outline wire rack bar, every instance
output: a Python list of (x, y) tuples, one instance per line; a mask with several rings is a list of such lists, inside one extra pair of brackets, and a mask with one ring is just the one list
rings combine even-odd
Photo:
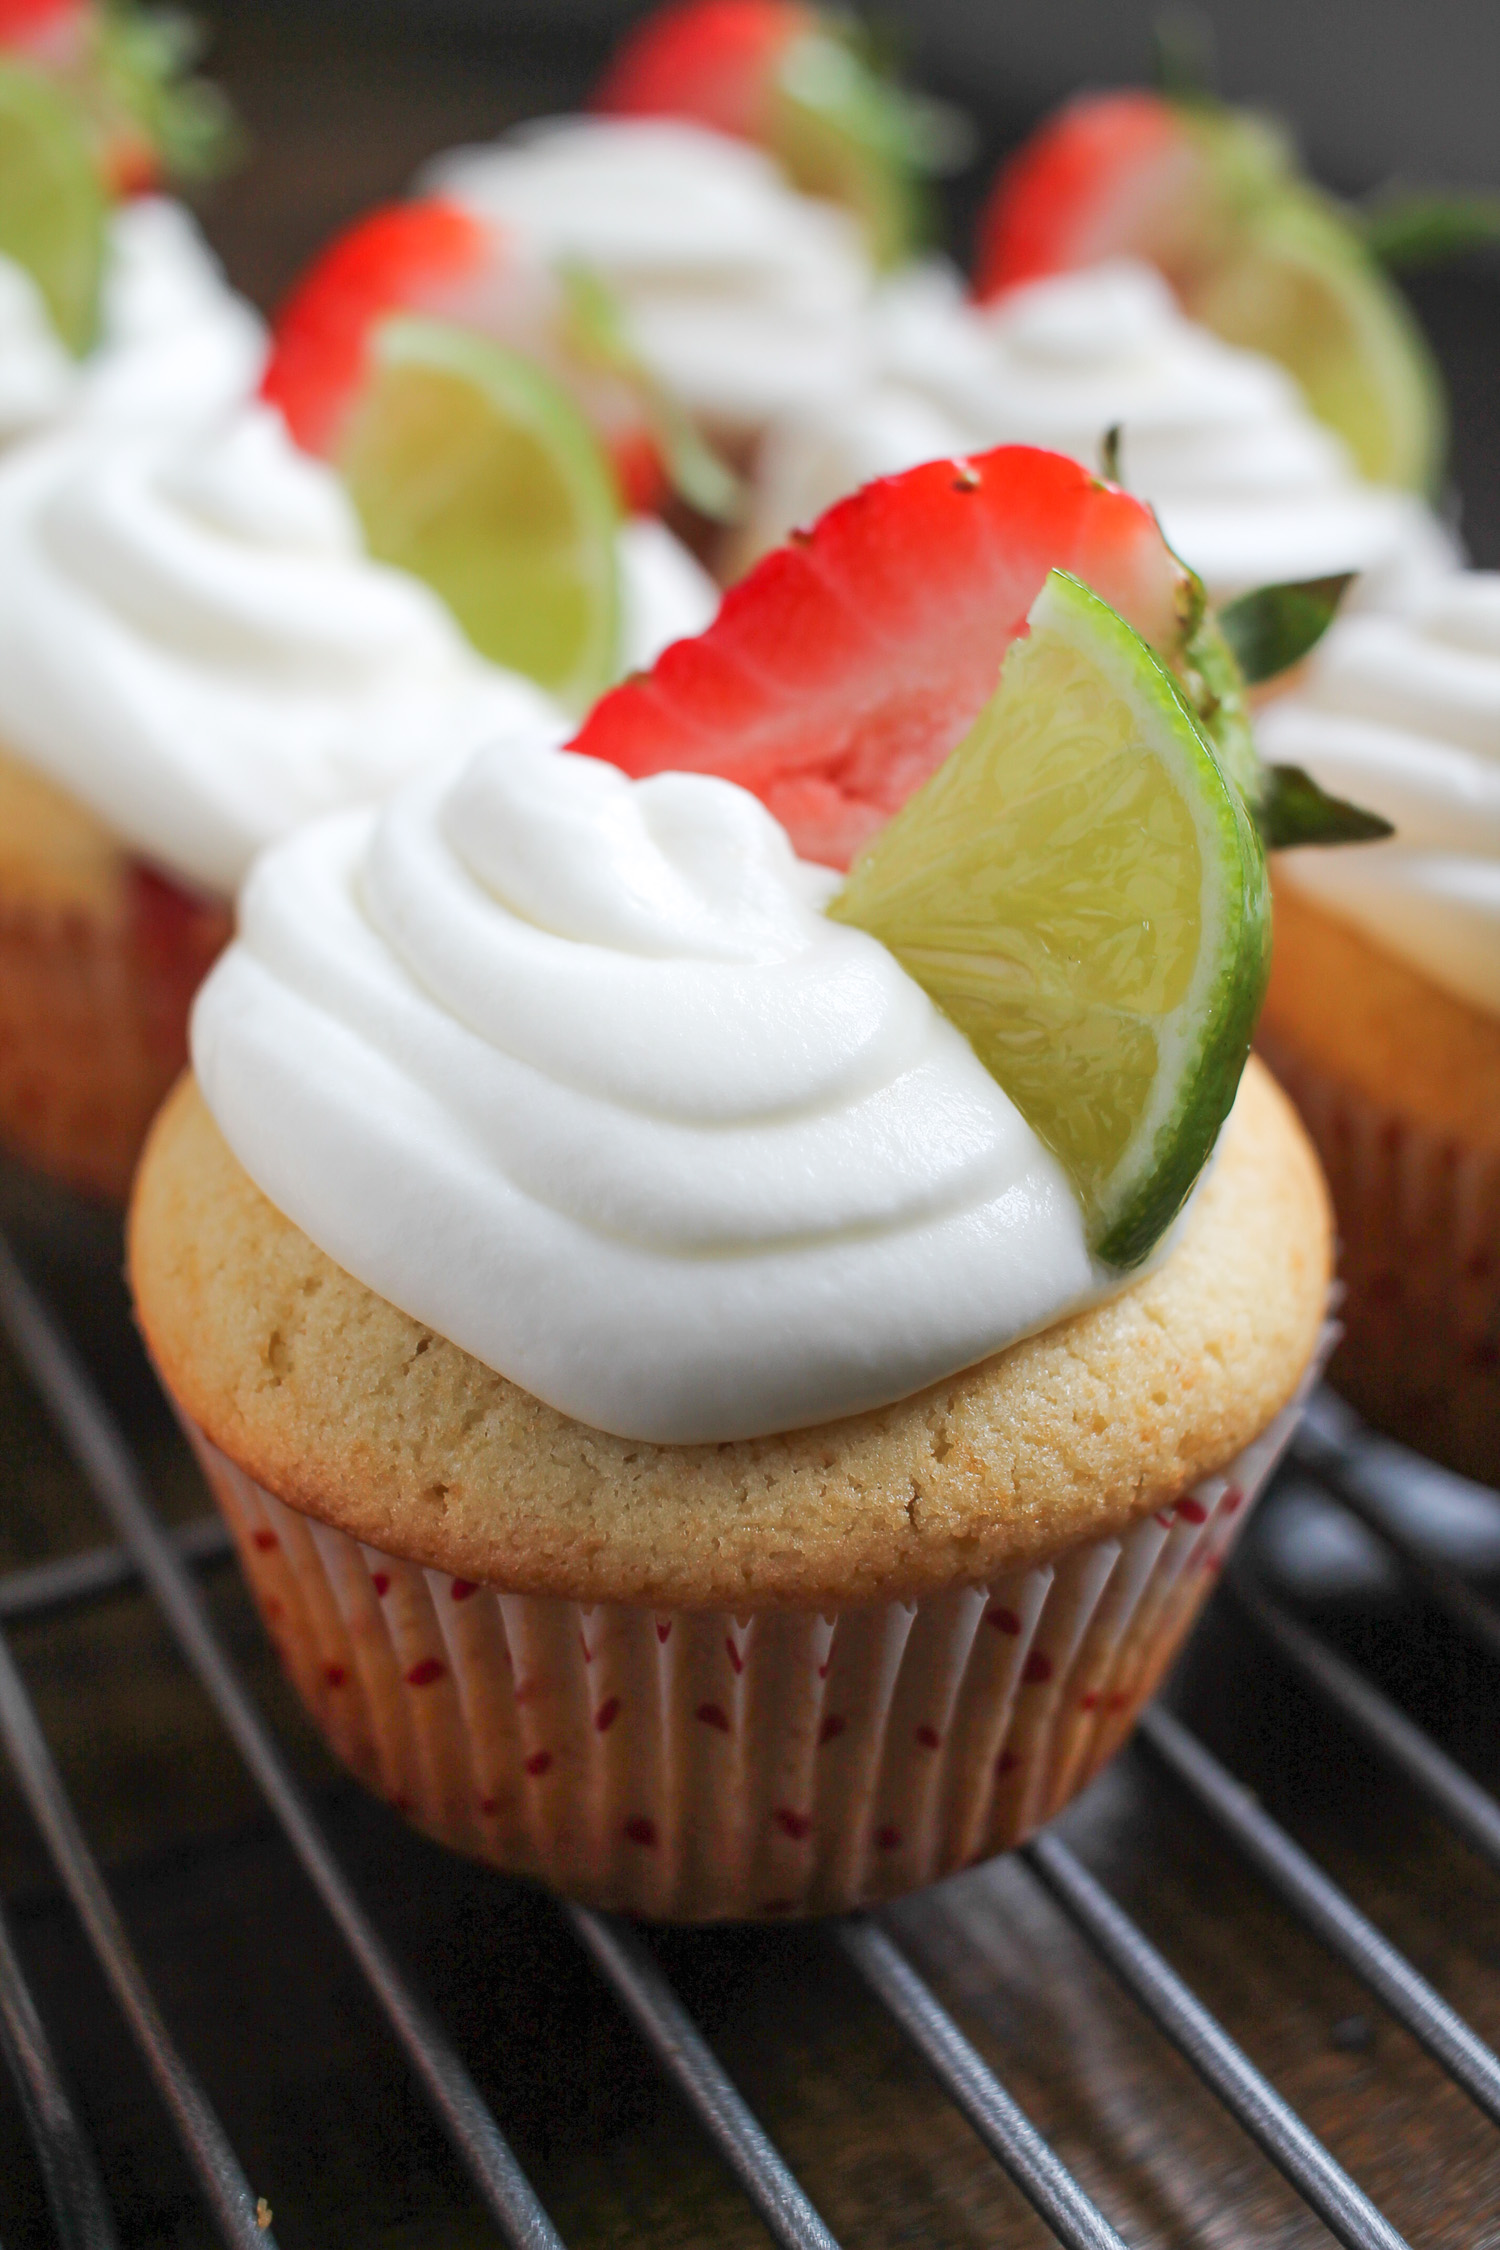
[(861, 1916), (836, 1925), (837, 1940), (848, 1959), (920, 2053), (951, 2100), (1067, 2250), (1127, 2250), (1121, 2238), (1022, 2111), (890, 1937), (875, 1923)]
[(1251, 2062), (1134, 1923), (1061, 1841), (1045, 1833), (1025, 1848), (1025, 1857), (1048, 1889), (1146, 2011), (1347, 2250), (1409, 2250), (1403, 2238)]
[(1500, 2059), (1351, 1901), (1186, 1728), (1157, 1706), (1143, 1714), (1137, 1734), (1271, 1885), (1371, 1989), (1493, 2122), (1500, 2123)]
[(232, 2250), (270, 2250), (272, 2235), (258, 2223), (256, 2199), (211, 2104), (172, 2040), (70, 1802), (7, 1644), (0, 1636), (0, 1733), (22, 1791), (97, 1957), (167, 2107), (220, 2232)]
[(1380, 1503), (1380, 1474), (1358, 1448), (1340, 1446), (1316, 1430), (1304, 1427), (1294, 1445), (1294, 1459), (1337, 1501), (1351, 1512), (1396, 1556), (1411, 1579), (1434, 1606), (1500, 1663), (1500, 1611), (1465, 1582), (1460, 1573), (1428, 1556)]
[(179, 1644), (376, 1997), (490, 2214), (517, 2250), (562, 2250), (561, 2242), (450, 2040), (409, 1986), (354, 1893), (293, 1774), (214, 1632), (205, 1606), (171, 1538), (153, 1513), (126, 1443), (68, 1342), (0, 1237), (0, 1320)]
[(4, 1919), (0, 1915), (0, 2046), (13, 2078), (41, 2170), (60, 2250), (117, 2250), (117, 2238), (93, 2152), (79, 2124)]
[(1500, 1872), (1500, 1804), (1378, 1688), (1306, 1626), (1237, 1571), (1230, 1578), (1235, 1602), (1284, 1659), (1307, 1679), (1357, 1735), (1405, 1776), (1479, 1855)]
[(837, 2242), (735, 2086), (644, 1943), (620, 1920), (571, 1903), (566, 1910), (580, 1939), (660, 2063), (713, 2139), (776, 2241), (787, 2250), (838, 2250)]
[[(139, 1574), (135, 1560), (125, 1548), (110, 1544), (0, 1575), (0, 1625), (34, 1618), (117, 1591), (137, 1581)], [(168, 1533), (184, 1561), (199, 1565), (230, 1556), (233, 1544), (226, 1525), (217, 1516), (201, 1518)]]

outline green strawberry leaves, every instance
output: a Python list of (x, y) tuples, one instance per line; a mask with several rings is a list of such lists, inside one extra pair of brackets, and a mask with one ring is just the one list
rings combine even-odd
[(1366, 248), (1391, 270), (1413, 270), (1450, 261), (1500, 240), (1500, 196), (1484, 193), (1390, 191), (1366, 207), (1361, 220)]
[(1255, 807), (1255, 820), (1267, 851), (1306, 845), (1326, 846), (1377, 841), (1396, 833), (1389, 820), (1329, 794), (1303, 769), (1289, 765), (1270, 765), (1263, 769), (1262, 793)]
[(1220, 625), (1247, 685), (1256, 686), (1288, 670), (1310, 652), (1330, 625), (1354, 574), (1346, 573), (1306, 581), (1277, 583), (1261, 587), (1227, 604), (1219, 613)]

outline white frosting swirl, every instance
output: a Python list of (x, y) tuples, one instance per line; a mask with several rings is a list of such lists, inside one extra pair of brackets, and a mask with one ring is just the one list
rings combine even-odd
[[(501, 733), (560, 740), (567, 722), (540, 689), (476, 655), (439, 599), (413, 577), (370, 560), (345, 493), (328, 467), (294, 449), (274, 411), (252, 403), (210, 433), (104, 432), (77, 426), (14, 451), (0, 466), (0, 743), (94, 809), (128, 845), (173, 872), (221, 894), (234, 890), (255, 852), (306, 818), (382, 794), (433, 755)], [(619, 545), (624, 667), (645, 667), (668, 642), (703, 629), (717, 608), (717, 588), (664, 526), (643, 519), (624, 526)]]
[(76, 383), (76, 366), (52, 327), (44, 300), (28, 270), (0, 254), (0, 446), (38, 427), (64, 410)]
[(747, 435), (802, 398), (847, 386), (860, 366), (862, 319), (874, 278), (857, 222), (831, 204), (794, 193), (770, 158), (757, 149), (694, 125), (668, 120), (568, 118), (535, 123), (493, 145), (454, 151), (425, 167), (423, 184), (513, 228), (545, 257), (585, 262), (612, 287), (627, 314), (633, 340), (650, 366), (690, 410), (728, 436)]
[(211, 436), (70, 429), (15, 450), (0, 465), (0, 743), (92, 808), (132, 848), (176, 874), (223, 894), (233, 891), (255, 850), (308, 817), (382, 792), (430, 756), (434, 743), (477, 742), (500, 727), (559, 732), (560, 722), (537, 690), (475, 657), (439, 601), (416, 581), (368, 560), (353, 513), (329, 470), (295, 451), (272, 411), (253, 405)]
[(14, 263), (0, 257), (0, 445), (67, 419), (109, 426), (205, 427), (248, 396), (258, 383), (267, 350), (263, 325), (248, 303), (229, 290), (190, 213), (173, 200), (147, 196), (119, 206), (110, 219), (98, 342), (80, 362), (62, 346), (31, 276)]
[(1398, 831), (1387, 843), (1337, 850), (1303, 850), (1280, 855), (1281, 871), (1316, 900), (1445, 988), (1488, 1013), (1500, 1014), (1500, 573), (1457, 573), (1430, 590), (1403, 616), (1356, 615), (1336, 623), (1314, 656), (1298, 693), (1272, 704), (1258, 729), (1265, 757), (1302, 766), (1331, 791), (1384, 814)]
[(1096, 463), (1105, 430), (1121, 425), (1124, 482), (1155, 505), (1169, 540), (1221, 599), (1260, 584), (1353, 570), (1371, 574), (1370, 595), (1388, 598), (1452, 561), (1448, 537), (1417, 499), (1360, 481), (1340, 440), (1311, 415), (1290, 377), (1269, 358), (1231, 348), (1181, 315), (1165, 282), (1148, 266), (1119, 261), (1029, 285), (983, 311), (966, 302), (957, 276), (939, 264), (921, 265), (883, 287), (872, 319), (869, 374), (852, 396), (827, 395), (773, 427), (761, 452), (753, 545), (763, 549), (859, 483), (925, 459), (999, 443), (1035, 443)]
[(619, 1435), (663, 1442), (719, 1441), (800, 1426), (897, 1399), (1053, 1320), (1096, 1290), (1079, 1208), (1065, 1177), (961, 1037), (879, 943), (818, 911), (835, 879), (795, 859), (784, 833), (755, 799), (723, 780), (674, 772), (636, 784), (594, 760), (511, 747), (415, 780), (380, 809), (314, 824), (258, 862), (242, 895), (240, 935), (201, 990), (193, 1023), (193, 1059), (208, 1103), (237, 1156), (272, 1201), (357, 1279), (556, 1407)]

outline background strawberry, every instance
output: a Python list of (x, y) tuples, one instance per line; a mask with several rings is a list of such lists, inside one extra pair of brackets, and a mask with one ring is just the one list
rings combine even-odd
[(239, 153), (239, 139), (227, 104), (216, 86), (191, 74), (202, 45), (191, 19), (174, 11), (137, 7), (128, 0), (0, 0), (0, 50), (10, 50), (65, 85), (88, 121), (103, 180), (117, 197), (146, 192), (166, 176), (205, 177), (223, 170)]
[(968, 155), (967, 123), (946, 106), (898, 87), (854, 18), (787, 0), (678, 0), (648, 16), (629, 33), (594, 95), (593, 108), (609, 114), (680, 117), (766, 147), (800, 189), (842, 203), (861, 220), (878, 263), (895, 264), (908, 255), (927, 230), (923, 177)]

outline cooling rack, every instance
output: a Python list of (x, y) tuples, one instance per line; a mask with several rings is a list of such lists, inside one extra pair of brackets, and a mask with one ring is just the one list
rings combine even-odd
[[(178, 2144), (206, 2233), (181, 2236), (264, 2250), (276, 2241), (279, 2187), (241, 2155), (159, 1983), (146, 1969), (53, 1742), (12, 1641), (39, 1620), (135, 1591), (152, 1605), (258, 1792), (279, 1844), (322, 1909), (320, 1957), (330, 1977), (353, 1965), (369, 2003), (369, 2042), (390, 2049), (467, 2179), (472, 2215), (436, 2240), (505, 2242), (537, 2250), (569, 2240), (480, 2088), (462, 2030), (448, 2023), (382, 1929), (378, 1890), (344, 1856), (321, 1789), (300, 1777), (271, 1707), (252, 1687), (207, 1594), (229, 1550), (216, 1518), (169, 1526), (86, 1358), (14, 1252), (0, 1237), (0, 1329), (108, 1526), (112, 1540), (0, 1575), (0, 1744), (55, 1876)], [(659, 2073), (767, 2236), (796, 2250), (829, 2250), (839, 2240), (1038, 2239), (1094, 2250), (1159, 2240), (1236, 2240), (1232, 2175), (1218, 2216), (1132, 2219), (1098, 2161), (1087, 2184), (1053, 2144), (954, 2002), (922, 1968), (921, 1907), (839, 1921), (766, 1941), (788, 1945), (787, 1974), (800, 1974), (811, 1947), (835, 1955), (973, 2136), (973, 2153), (1005, 2174), (1041, 2227), (968, 2233), (969, 2190), (945, 2211), (941, 2190), (903, 2177), (898, 2151), (876, 2225), (841, 2232), (760, 2115), (670, 1969), (671, 1940), (576, 1906), (553, 1911), (637, 2037), (632, 2068)], [(1129, 1909), (1067, 1838), (1067, 1820), (1006, 1862), (1006, 1880), (1032, 1884), (1103, 1966), (1130, 2007), (1168, 2042), (1327, 2235), (1355, 2250), (1395, 2250), (1404, 2240), (1500, 2241), (1486, 2210), (1500, 2200), (1500, 2143), (1475, 2158), (1472, 2132), (1460, 2138), (1473, 2199), (1459, 2232), (1402, 2231), (1378, 2185), (1346, 2166)], [(1488, 2129), (1500, 2125), (1500, 2059), (1477, 2027), (1183, 1719), (1161, 1702), (1147, 1714), (1129, 1758), (1156, 1799), (1204, 1820), (1263, 1888), (1363, 1988), (1368, 2004), (1332, 2024), (1333, 2051), (1370, 2045), (1375, 2015), (1399, 2024)], [(1486, 1871), (1500, 1872), (1500, 1804), (1457, 1757), (1280, 1587), (1262, 1555), (1235, 1564), (1221, 1598), (1265, 1666), (1294, 1681), (1336, 1731), (1400, 1783)], [(1422, 1542), (1412, 1479), (1434, 1475), (1326, 1408), (1309, 1417), (1293, 1447), (1298, 1506), (1314, 1501), (1375, 1585), (1394, 1578), (1481, 1665), (1500, 1662), (1500, 1614), (1462, 1571)], [(84, 2119), (108, 2100), (95, 2085), (81, 2105), (60, 2054), (77, 2043), (69, 2007), (39, 1998), (23, 1964), (27, 1945), (0, 1920), (0, 2026), (55, 2241), (73, 2250), (156, 2239), (128, 2230)], [(942, 1888), (971, 1897), (960, 1920), (971, 1949), (956, 1978), (1004, 2000), (981, 1930), (1003, 1931), (1004, 1906), (981, 1873)], [(283, 2035), (255, 2065), (295, 2101), (297, 1992), (277, 1995)], [(693, 1982), (712, 1985), (713, 1947), (738, 1940), (699, 1932)], [(1500, 1499), (1440, 1480), (1461, 1505), (1500, 1512)], [(1170, 2168), (1176, 2127), (1170, 2113), (1156, 2121), (1156, 2153)], [(399, 2175), (403, 2153), (380, 2124), (380, 2162)], [(707, 2240), (690, 2216), (663, 2239)], [(1283, 2207), (1283, 2233), (1256, 2238), (1300, 2240), (1299, 2221)], [(1442, 2130), (1441, 2117), (1419, 2102), (1422, 2137)], [(286, 2235), (285, 2241), (341, 2243), (347, 2236)], [(1203, 1662), (1187, 1708), (1205, 1695)], [(1058, 1977), (1080, 1974), (1064, 1949)], [(482, 1875), (497, 1897), (516, 1888)]]

